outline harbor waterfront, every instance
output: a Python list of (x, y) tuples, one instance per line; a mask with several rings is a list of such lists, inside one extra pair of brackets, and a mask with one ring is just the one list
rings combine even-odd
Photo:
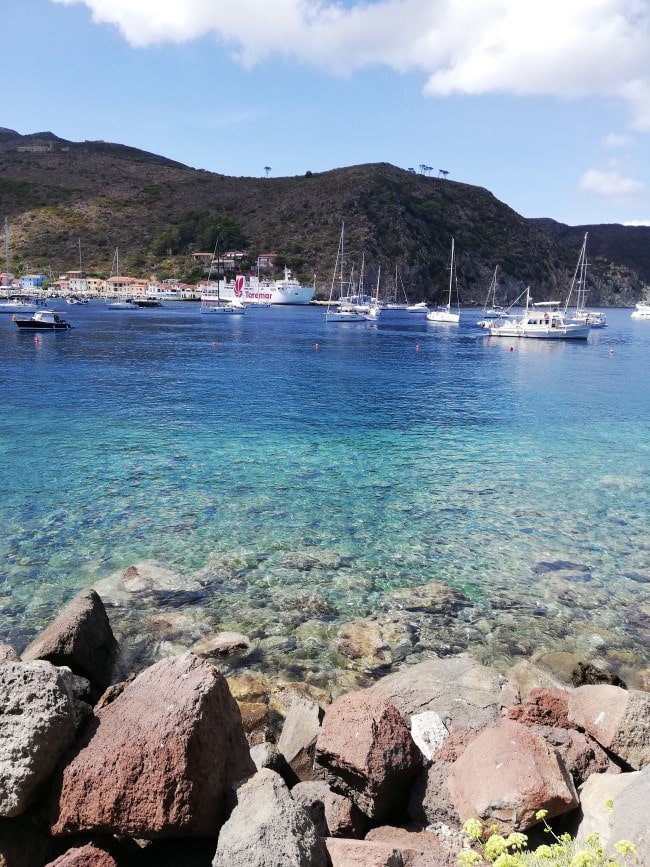
[[(365, 322), (328, 327), (321, 307), (265, 307), (241, 317), (204, 317), (196, 304), (176, 302), (122, 314), (92, 302), (64, 310), (71, 330), (35, 335), (16, 328), (9, 317), (0, 318), (0, 350), (2, 379), (0, 538), (2, 638), (21, 650), (79, 589), (92, 584), (106, 602), (114, 630), (139, 665), (189, 646), (215, 632), (233, 629), (250, 637), (253, 650), (240, 664), (321, 684), (343, 671), (371, 674), (430, 655), (467, 651), (502, 669), (538, 650), (566, 650), (585, 656), (634, 684), (638, 671), (650, 665), (650, 325), (631, 319), (629, 310), (607, 310), (608, 328), (591, 332), (587, 341), (498, 341), (476, 326), (481, 310), (463, 310), (459, 326), (434, 328), (422, 317), (396, 328)], [(120, 575), (134, 564), (142, 579), (126, 586)]]

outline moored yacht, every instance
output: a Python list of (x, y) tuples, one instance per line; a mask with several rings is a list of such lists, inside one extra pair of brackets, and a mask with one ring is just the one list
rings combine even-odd
[(526, 291), (526, 304), (523, 314), (519, 317), (505, 317), (491, 321), (487, 328), (490, 335), (497, 337), (551, 339), (587, 339), (591, 326), (583, 322), (567, 319), (558, 301), (539, 302), (531, 304), (529, 286)]

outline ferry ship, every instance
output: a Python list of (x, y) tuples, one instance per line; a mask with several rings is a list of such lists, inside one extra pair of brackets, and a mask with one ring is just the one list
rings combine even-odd
[[(265, 279), (251, 274), (248, 278), (243, 275), (237, 275), (234, 280), (226, 282), (220, 280), (218, 290), (218, 295), (221, 302), (238, 302), (248, 305), (270, 304), (275, 305), (308, 305), (312, 300), (314, 293), (314, 287), (302, 286), (292, 274), (289, 269), (285, 267), (284, 278), (279, 280)], [(210, 288), (206, 287), (202, 299), (215, 296), (215, 288), (213, 283)]]

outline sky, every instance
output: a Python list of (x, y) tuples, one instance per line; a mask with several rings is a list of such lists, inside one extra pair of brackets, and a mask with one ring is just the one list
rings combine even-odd
[(386, 162), (403, 168), (484, 187), (524, 217), (548, 217), (570, 225), (613, 223), (650, 224), (650, 0), (297, 0), (2, 0), (0, 23), (4, 58), (0, 125), (23, 134), (48, 131), (71, 141), (100, 140), (129, 145), (174, 159), (186, 165), (232, 176), (293, 176), (359, 164)]

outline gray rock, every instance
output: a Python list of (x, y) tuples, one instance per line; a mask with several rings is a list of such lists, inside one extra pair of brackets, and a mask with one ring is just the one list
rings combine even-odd
[(68, 678), (70, 673), (67, 669), (59, 669), (44, 660), (29, 663), (7, 662), (0, 666), (0, 788), (0, 816), (9, 817), (19, 815), (28, 807), (39, 786), (46, 781), (73, 740), (75, 732), (75, 708)]
[(301, 698), (295, 698), (291, 705), (283, 725), (281, 735), (278, 742), (278, 748), (300, 780), (305, 781), (315, 779), (318, 775), (314, 768), (314, 758), (317, 738), (320, 732), (324, 712), (316, 702)]
[(640, 864), (650, 865), (650, 823), (648, 813), (648, 806), (650, 802), (650, 766), (646, 766), (640, 773), (632, 775), (634, 779), (615, 798), (610, 822), (611, 832), (609, 849), (610, 853), (618, 840), (628, 840), (636, 845)]
[(296, 785), (291, 792), (293, 799), (307, 810), (315, 825), (318, 834), (322, 837), (332, 836), (358, 839), (363, 837), (367, 824), (366, 818), (350, 799), (332, 791), (324, 780), (312, 782), (302, 782)]
[(80, 592), (59, 615), (23, 652), (22, 659), (26, 661), (44, 659), (56, 665), (69, 667), (73, 673), (86, 678), (101, 692), (109, 684), (118, 648), (117, 642), (112, 632), (101, 598), (93, 589)]
[(325, 848), (307, 811), (293, 800), (289, 791), (280, 777), (272, 771), (265, 769), (256, 774), (248, 781), (237, 789), (237, 804), (228, 820), (221, 829), (212, 867), (326, 867)]
[(611, 838), (611, 812), (607, 806), (609, 801), (616, 803), (616, 799), (619, 795), (641, 772), (631, 772), (623, 774), (601, 773), (592, 775), (579, 787), (580, 805), (582, 816), (576, 834), (576, 839), (583, 842), (591, 833), (597, 833), (603, 845), (607, 846)]
[(291, 767), (282, 753), (280, 753), (276, 745), (266, 742), (251, 746), (250, 754), (257, 771), (259, 771), (265, 768), (273, 771), (279, 774), (290, 790), (301, 781)]
[(406, 717), (428, 711), (436, 711), (448, 730), (475, 728), (499, 715), (502, 709), (516, 703), (519, 699), (518, 690), (503, 677), (470, 657), (464, 656), (428, 660), (401, 670), (378, 681), (369, 691), (391, 703)]

